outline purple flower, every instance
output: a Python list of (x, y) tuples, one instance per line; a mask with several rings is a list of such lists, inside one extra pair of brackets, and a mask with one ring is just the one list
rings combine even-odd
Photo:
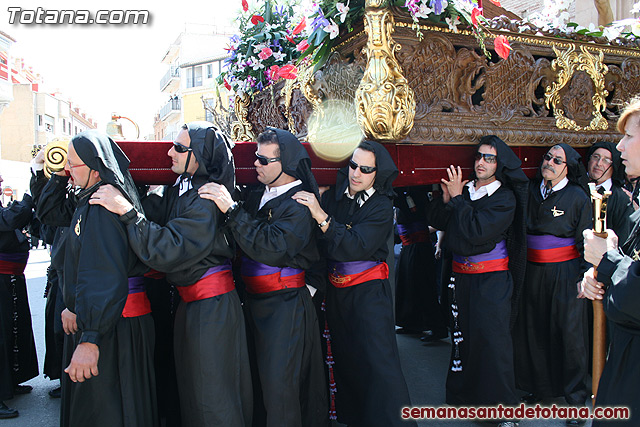
[(406, 6), (412, 14), (416, 14), (419, 10), (419, 0), (406, 0), (405, 4), (405, 8)]
[(313, 31), (315, 31), (319, 28), (323, 28), (331, 24), (325, 17), (321, 8), (322, 7), (318, 7), (317, 12), (318, 15), (314, 20), (311, 25), (313, 29)]
[(433, 8), (436, 15), (440, 15), (447, 6), (448, 4), (447, 0), (431, 0), (430, 4), (432, 8)]
[(263, 81), (259, 81), (256, 86), (256, 87), (258, 91), (262, 91), (264, 87), (263, 83), (261, 82)]
[(279, 48), (281, 47), (280, 43), (278, 39), (273, 39), (272, 44), (272, 48)]

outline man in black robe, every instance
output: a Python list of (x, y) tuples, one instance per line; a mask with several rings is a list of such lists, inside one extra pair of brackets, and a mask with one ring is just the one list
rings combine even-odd
[(583, 231), (591, 226), (591, 206), (586, 187), (586, 174), (578, 153), (565, 143), (553, 147), (545, 154), (536, 178), (530, 182), (527, 218), (527, 268), (520, 314), (514, 337), (516, 368), (516, 383), (518, 388), (530, 393), (522, 399), (529, 404), (544, 398), (563, 396), (568, 404), (578, 406), (584, 405), (587, 395), (586, 381), (588, 358), (587, 319), (587, 307), (584, 299), (578, 299), (578, 285), (588, 267), (582, 257), (583, 249)]
[(628, 196), (622, 189), (625, 181), (625, 169), (620, 156), (620, 152), (616, 150), (614, 143), (605, 141), (595, 143), (590, 147), (587, 153), (587, 171), (590, 180), (596, 184), (596, 190), (604, 192), (608, 191), (612, 193), (608, 198), (607, 203), (607, 228), (612, 229), (616, 234), (620, 242), (624, 243), (629, 235), (632, 225), (629, 217), (634, 211), (633, 207)]
[[(491, 135), (482, 138), (478, 146), (471, 182), (462, 182), (461, 169), (452, 166), (447, 170), (449, 179), (442, 179), (443, 197), (432, 202), (427, 209), (427, 219), (430, 224), (445, 231), (444, 247), (452, 252), (452, 276), (449, 283), (453, 340), (451, 356), (446, 386), (446, 403), (453, 405), (498, 405), (516, 406), (518, 400), (516, 396), (512, 340), (511, 336), (513, 296), (519, 294), (514, 289), (514, 281), (520, 289), (524, 277), (525, 255), (525, 218), (528, 180), (520, 167), (521, 162), (512, 150), (498, 137)], [(512, 425), (513, 421), (503, 421), (501, 425)]]
[(234, 187), (235, 178), (231, 144), (223, 134), (208, 122), (193, 122), (183, 126), (168, 154), (172, 159), (172, 170), (180, 176), (175, 185), (167, 190), (164, 195), (170, 214), (163, 227), (151, 221), (112, 188), (97, 191), (90, 202), (103, 205), (120, 216), (120, 220), (125, 224), (131, 247), (143, 263), (155, 270), (166, 273), (166, 281), (176, 286), (182, 300), (176, 313), (174, 329), (174, 349), (183, 426), (242, 426), (251, 424), (252, 395), (245, 327), (241, 306), (232, 276), (230, 259), (235, 252), (222, 228), (224, 215), (213, 203), (198, 196), (198, 189), (210, 180)]
[(33, 211), (33, 202), (30, 195), (26, 194), (20, 202), (13, 202), (7, 207), (0, 206), (1, 213), (0, 224), (0, 419), (17, 417), (20, 413), (15, 409), (7, 407), (4, 401), (12, 399), (15, 394), (23, 394), (31, 391), (31, 386), (19, 384), (38, 376), (38, 365), (24, 272), (28, 260), (30, 244), (22, 229), (32, 221)]
[(420, 333), (424, 331), (429, 331), (429, 335), (425, 335), (423, 341), (434, 341), (449, 336), (438, 298), (437, 277), (441, 272), (436, 267), (436, 261), (430, 235), (431, 230), (425, 220), (425, 208), (428, 199), (424, 188), (406, 188), (395, 197), (394, 202), (396, 209), (396, 225), (402, 246), (396, 270), (395, 325), (402, 327), (395, 333)]
[[(269, 128), (258, 136), (256, 168), (259, 181), (264, 185), (249, 192), (243, 203), (234, 202), (230, 195), (228, 186), (208, 184), (200, 189), (201, 196), (213, 200), (227, 216), (226, 226), (243, 252), (241, 272), (246, 289), (245, 311), (254, 350), (252, 354), (257, 365), (254, 380), (256, 411), (255, 425), (280, 426), (326, 426), (328, 422), (327, 390), (322, 361), (318, 321), (309, 290), (306, 285), (304, 271), (319, 259), (316, 243), (314, 223), (308, 211), (291, 199), (292, 195), (303, 189), (317, 193), (318, 189), (311, 171), (311, 161), (304, 147), (291, 133), (280, 129)], [(267, 415), (260, 414), (259, 390)]]
[[(585, 231), (585, 260), (597, 266), (597, 281), (591, 270), (586, 273), (582, 283), (583, 295), (592, 300), (601, 300), (608, 321), (609, 347), (606, 361), (599, 384), (595, 403), (597, 407), (627, 407), (630, 411), (630, 419), (623, 421), (594, 420), (592, 426), (597, 427), (609, 425), (630, 427), (637, 426), (640, 415), (640, 328), (640, 211), (635, 211), (631, 218), (633, 226), (629, 238), (623, 243), (610, 229), (606, 240), (595, 236), (591, 230)], [(621, 115), (618, 124), (618, 130), (625, 135), (617, 146), (627, 172), (635, 176), (640, 176), (640, 102), (636, 101), (628, 106)]]
[[(110, 184), (121, 189), (131, 203), (139, 206), (139, 199), (128, 169), (129, 161), (119, 147), (109, 137), (96, 131), (86, 131), (75, 136), (69, 143), (67, 169), (75, 185), (81, 188), (65, 246), (63, 295), (66, 308), (62, 313), (63, 327), (67, 334), (63, 356), (66, 367), (62, 383), (61, 426), (157, 426), (155, 387), (153, 372), (153, 322), (149, 313), (149, 303), (139, 285), (128, 278), (142, 274), (144, 269), (129, 246), (125, 227), (114, 214), (99, 206), (93, 206), (88, 203), (90, 197), (103, 185)], [(66, 191), (59, 191), (57, 204), (62, 207), (66, 202)], [(55, 204), (56, 195), (50, 194), (48, 203)]]
[(393, 232), (392, 182), (399, 173), (387, 150), (377, 142), (363, 141), (354, 152), (348, 166), (339, 171), (336, 186), (322, 194), (322, 208), (315, 194), (308, 192), (298, 192), (293, 199), (306, 206), (323, 233), (322, 242), (327, 259), (330, 284), (327, 291), (326, 311), (331, 337), (336, 387), (336, 406), (338, 421), (351, 426), (393, 426), (416, 425), (401, 419), (401, 408), (410, 405), (409, 394), (401, 367), (394, 329), (393, 304), (386, 261), (389, 241)]

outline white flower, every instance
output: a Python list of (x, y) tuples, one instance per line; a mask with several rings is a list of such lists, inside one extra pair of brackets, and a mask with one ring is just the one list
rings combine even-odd
[(459, 25), (460, 24), (459, 19), (460, 18), (456, 17), (455, 21), (452, 21), (450, 17), (447, 17), (445, 20), (449, 27), (454, 33), (458, 33), (457, 25)]
[(615, 39), (621, 34), (622, 30), (622, 28), (616, 27), (605, 27), (603, 31), (603, 35), (610, 41)]
[(262, 43), (260, 44), (254, 45), (253, 50), (254, 53), (258, 53), (262, 51), (266, 46), (267, 48), (266, 44)]
[(334, 19), (330, 19), (331, 24), (324, 27), (323, 30), (327, 33), (329, 34), (331, 40), (338, 36), (339, 32), (339, 30), (338, 25), (332, 20)]
[(419, 7), (418, 11), (415, 15), (414, 14), (415, 18), (427, 18), (429, 14), (433, 13), (433, 9), (429, 8), (423, 0), (423, 1)]
[(597, 27), (594, 23), (590, 23), (588, 28), (589, 32), (594, 32), (599, 31), (599, 27)]
[(253, 70), (256, 70), (264, 68), (264, 64), (258, 59), (254, 57), (249, 58), (249, 60), (250, 64), (248, 65), (251, 66)]
[(274, 52), (273, 55), (274, 59), (278, 62), (284, 61), (283, 60), (286, 55), (284, 52)]
[(347, 15), (350, 9), (349, 6), (344, 4), (344, 3), (339, 2), (337, 3), (336, 4), (336, 9), (338, 10), (341, 22), (344, 23)]
[(640, 11), (640, 1), (639, 1), (635, 3), (630, 11), (631, 14), (639, 13)]

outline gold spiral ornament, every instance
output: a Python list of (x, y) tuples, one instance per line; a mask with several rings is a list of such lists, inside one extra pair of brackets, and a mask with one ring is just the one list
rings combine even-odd
[(53, 174), (63, 170), (67, 161), (67, 153), (69, 141), (67, 140), (53, 140), (44, 148), (44, 172), (45, 176), (49, 178)]

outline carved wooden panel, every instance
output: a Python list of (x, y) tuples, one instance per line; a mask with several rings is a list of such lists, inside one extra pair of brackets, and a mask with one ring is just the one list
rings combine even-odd
[(287, 119), (284, 113), (283, 101), (280, 95), (280, 91), (285, 82), (280, 81), (275, 85), (255, 95), (248, 109), (248, 121), (251, 123), (253, 131), (256, 136), (262, 132), (268, 126), (284, 129), (288, 129)]

